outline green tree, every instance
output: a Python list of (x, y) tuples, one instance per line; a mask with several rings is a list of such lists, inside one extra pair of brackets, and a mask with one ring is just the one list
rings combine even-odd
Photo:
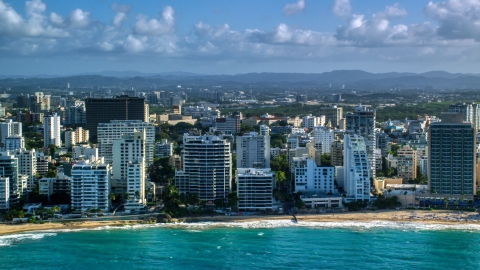
[(158, 158), (154, 160), (153, 164), (149, 166), (147, 170), (152, 182), (158, 183), (158, 184), (162, 185), (166, 185), (170, 183), (171, 183), (174, 178), (175, 174), (175, 170), (173, 166), (170, 165), (168, 156), (164, 158)]
[(56, 152), (57, 152), (57, 148), (56, 145), (52, 144), (51, 143), (48, 147), (50, 152), (51, 157), (53, 158)]
[(125, 195), (125, 200), (128, 201), (131, 199), (129, 192), (126, 192)]
[(286, 180), (286, 177), (284, 172), (282, 171), (276, 171), (275, 174), (276, 181), (277, 185), (283, 185), (285, 180)]
[(233, 211), (233, 209), (236, 210), (237, 208), (237, 204), (239, 199), (236, 191), (233, 191), (228, 194), (228, 205)]
[(331, 158), (330, 154), (326, 154), (326, 153), (321, 155), (321, 165), (324, 166), (330, 166), (331, 164)]

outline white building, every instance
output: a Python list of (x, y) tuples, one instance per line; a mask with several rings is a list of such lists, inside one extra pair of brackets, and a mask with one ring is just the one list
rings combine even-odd
[(428, 156), (421, 156), (420, 161), (419, 159), (420, 165), (419, 164), (420, 169), (420, 173), (423, 175), (427, 176), (428, 174)]
[(3, 143), (5, 142), (5, 138), (9, 136), (14, 135), (22, 136), (22, 123), (20, 122), (14, 122), (10, 119), (7, 119), (4, 123), (0, 123), (1, 138), (1, 142)]
[(145, 145), (146, 139), (146, 135), (144, 130), (139, 132), (135, 132), (132, 134), (126, 134), (121, 136), (121, 138), (114, 141), (112, 149), (113, 156), (112, 175), (113, 179), (126, 179), (128, 176), (128, 166), (129, 162), (135, 161), (139, 161), (145, 165), (144, 163), (146, 151)]
[(316, 126), (314, 129), (314, 138), (316, 143), (321, 143), (322, 147), (322, 153), (330, 154), (331, 150), (331, 145), (334, 140), (335, 137), (334, 130), (327, 126)]
[(312, 129), (317, 126), (321, 126), (325, 125), (325, 116), (323, 115), (318, 117), (316, 116), (312, 116), (312, 114), (310, 114), (308, 115), (303, 117), (302, 120), (302, 127), (305, 128)]
[(155, 144), (155, 156), (158, 157), (169, 157), (173, 155), (173, 143), (168, 141), (167, 139), (162, 139), (162, 141)]
[(9, 187), (10, 181), (8, 177), (0, 177), (0, 210), (6, 210), (10, 209), (10, 192)]
[(54, 146), (60, 147), (62, 146), (61, 137), (61, 117), (55, 113), (54, 115), (50, 116), (45, 116), (44, 119), (44, 147), (48, 147), (51, 144), (56, 145)]
[(260, 135), (256, 132), (251, 132), (242, 136), (237, 136), (237, 147), (236, 151), (237, 157), (237, 168), (270, 168), (270, 137), (268, 131), (268, 127), (264, 125), (260, 125), (261, 131)]
[(141, 120), (111, 120), (110, 123), (100, 123), (97, 130), (98, 138), (99, 155), (105, 158), (105, 162), (109, 164), (113, 164), (113, 158), (112, 149), (114, 141), (120, 139), (123, 134), (132, 134), (137, 131), (145, 130), (146, 138), (145, 147), (146, 151), (145, 160), (147, 166), (153, 163), (154, 155), (155, 133), (155, 127), (153, 123), (142, 122)]
[(130, 199), (126, 203), (124, 207), (126, 211), (137, 210), (144, 208), (146, 204), (145, 195), (145, 165), (142, 158), (142, 160), (129, 161), (126, 167), (127, 167), (127, 191), (129, 195)]
[(180, 193), (186, 194), (193, 193), (197, 194), (200, 200), (207, 200), (223, 199), (227, 198), (228, 194), (231, 190), (232, 178), (231, 172), (232, 166), (232, 159), (230, 149), (230, 142), (220, 139), (216, 136), (209, 135), (195, 136), (184, 134), (183, 141), (184, 145), (183, 154), (183, 170), (176, 171), (175, 176), (175, 185), (178, 189)]
[(19, 135), (11, 135), (7, 137), (6, 137), (4, 141), (5, 145), (5, 151), (15, 151), (19, 149), (25, 148), (25, 138)]
[(25, 190), (22, 188), (24, 187), (23, 178), (19, 177), (18, 166), (18, 160), (12, 152), (0, 152), (0, 177), (5, 177), (9, 179), (10, 201), (11, 204), (14, 204), (18, 202), (18, 200)]
[(191, 115), (193, 119), (194, 119), (205, 117), (214, 117), (216, 118), (220, 116), (220, 111), (215, 109), (215, 108), (210, 107), (198, 106), (186, 106), (188, 107), (183, 107), (183, 114), (186, 115)]
[(36, 153), (35, 149), (28, 150), (24, 149), (19, 149), (14, 152), (15, 156), (18, 161), (18, 173), (27, 176), (27, 191), (31, 192), (35, 187), (37, 183), (36, 175), (37, 171), (37, 162)]
[(97, 160), (99, 159), (98, 148), (93, 148), (88, 145), (76, 145), (78, 146), (73, 146), (72, 151), (72, 156), (73, 160), (76, 160), (83, 156), (85, 159), (92, 160)]
[(336, 193), (335, 187), (334, 185), (335, 167), (331, 166), (317, 166), (314, 160), (308, 158), (303, 166), (295, 167), (295, 192), (308, 192), (313, 191), (327, 194), (328, 193)]
[(239, 211), (254, 211), (259, 210), (263, 211), (272, 209), (273, 201), (273, 190), (275, 187), (275, 174), (268, 168), (259, 169), (251, 168), (238, 168), (236, 172), (237, 185), (238, 207)]
[(370, 200), (370, 173), (369, 162), (366, 149), (365, 141), (362, 136), (354, 135), (348, 135), (346, 134), (344, 138), (344, 169), (345, 177), (344, 177), (347, 200)]
[(107, 212), (109, 209), (109, 191), (110, 169), (108, 164), (103, 164), (97, 163), (89, 164), (84, 162), (82, 163), (76, 164), (72, 167), (71, 198), (71, 207), (77, 210), (86, 211), (90, 209), (100, 209), (100, 211)]

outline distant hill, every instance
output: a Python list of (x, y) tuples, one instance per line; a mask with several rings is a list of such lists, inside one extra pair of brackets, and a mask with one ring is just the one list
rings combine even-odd
[(252, 73), (229, 75), (205, 75), (186, 72), (144, 73), (132, 71), (107, 71), (96, 74), (87, 74), (71, 76), (41, 77), (28, 77), (16, 76), (0, 79), (0, 86), (28, 86), (51, 87), (65, 87), (69, 82), (72, 87), (87, 87), (96, 85), (103, 86), (146, 87), (153, 86), (182, 84), (191, 85), (237, 85), (265, 87), (326, 87), (354, 89), (380, 89), (396, 87), (403, 88), (423, 88), (429, 86), (436, 88), (476, 88), (480, 86), (480, 74), (468, 74), (450, 73), (443, 71), (432, 71), (419, 74), (391, 72), (387, 73), (371, 73), (360, 70), (336, 70), (331, 72), (317, 73)]

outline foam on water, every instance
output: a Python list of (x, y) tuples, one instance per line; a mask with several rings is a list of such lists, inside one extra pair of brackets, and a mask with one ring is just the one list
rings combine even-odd
[(18, 243), (27, 240), (36, 240), (41, 239), (48, 236), (55, 236), (58, 234), (54, 233), (25, 233), (23, 234), (16, 234), (10, 235), (0, 236), (0, 246), (9, 246), (15, 243)]

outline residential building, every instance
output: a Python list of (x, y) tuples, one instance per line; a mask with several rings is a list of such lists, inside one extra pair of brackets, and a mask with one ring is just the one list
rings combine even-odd
[(458, 197), (472, 198), (476, 193), (475, 178), (476, 180), (476, 153), (475, 149), (476, 141), (475, 131), (471, 123), (465, 121), (462, 113), (442, 113), (441, 117), (442, 121), (438, 122), (432, 123), (429, 129), (428, 166), (429, 173), (428, 176), (430, 190), (435, 192), (438, 196), (449, 197), (457, 196)]
[(114, 141), (120, 139), (122, 135), (132, 134), (135, 132), (145, 130), (146, 139), (145, 140), (145, 159), (146, 167), (153, 163), (155, 142), (155, 127), (153, 123), (147, 123), (140, 120), (113, 120), (108, 123), (100, 123), (97, 130), (98, 138), (99, 156), (105, 157), (105, 162), (112, 165), (113, 157), (112, 149)]
[(173, 155), (173, 143), (168, 141), (167, 139), (162, 139), (162, 141), (155, 144), (155, 156), (158, 157), (169, 157)]
[(311, 114), (304, 116), (302, 119), (302, 127), (305, 128), (309, 129), (313, 129), (314, 127), (321, 126), (325, 125), (325, 116), (323, 115), (316, 117), (318, 116), (312, 116), (312, 114)]
[(331, 164), (333, 166), (343, 166), (343, 148), (344, 144), (340, 141), (335, 141), (331, 143), (331, 150), (330, 154)]
[(9, 187), (10, 181), (8, 177), (0, 177), (0, 210), (9, 210), (10, 208), (10, 192)]
[(77, 145), (72, 147), (72, 160), (76, 160), (83, 156), (85, 159), (92, 160), (98, 160), (99, 158), (99, 153), (98, 148), (93, 148), (88, 145)]
[(86, 124), (86, 111), (85, 102), (76, 100), (74, 103), (74, 105), (69, 107), (65, 108), (65, 124), (69, 125), (78, 124)]
[(18, 160), (13, 153), (7, 152), (0, 152), (0, 177), (9, 178), (10, 203), (13, 204), (17, 203), (20, 197), (25, 190), (23, 190), (24, 187), (22, 182), (19, 178), (18, 165)]
[(403, 179), (404, 183), (408, 183), (409, 180), (414, 180), (417, 176), (417, 170), (416, 151), (407, 145), (399, 149), (397, 153), (397, 168), (398, 176)]
[(8, 136), (15, 135), (22, 136), (22, 123), (21, 121), (17, 122), (13, 122), (11, 119), (7, 119), (4, 123), (0, 123), (0, 128), (1, 142), (5, 144), (5, 140)]
[(238, 168), (236, 172), (238, 207), (239, 211), (263, 211), (272, 210), (273, 200), (273, 190), (275, 187), (275, 176), (274, 172), (270, 172), (270, 168), (255, 169), (257, 168)]
[(100, 123), (109, 123), (113, 120), (137, 120), (141, 122), (149, 122), (148, 106), (145, 102), (144, 98), (132, 97), (125, 95), (113, 98), (88, 98), (85, 100), (86, 116), (86, 129), (90, 131), (90, 136), (94, 136), (97, 135), (97, 128)]
[(330, 121), (332, 126), (337, 127), (339, 127), (340, 123), (340, 119), (343, 118), (343, 108), (341, 107), (337, 107), (335, 104), (334, 106), (328, 107), (323, 107), (319, 109), (319, 115), (324, 115), (325, 117), (325, 121), (328, 122)]
[(74, 131), (66, 131), (65, 134), (65, 147), (68, 148), (79, 143), (87, 143), (89, 139), (89, 131), (85, 130), (81, 127), (77, 127)]
[(232, 166), (232, 159), (230, 149), (230, 144), (227, 140), (222, 140), (215, 136), (211, 135), (193, 136), (184, 133), (183, 141), (184, 145), (183, 154), (183, 170), (176, 171), (175, 176), (175, 185), (178, 189), (180, 193), (186, 194), (193, 193), (197, 194), (200, 200), (205, 200), (226, 199), (231, 190), (232, 178), (231, 172)]
[(229, 117), (215, 118), (213, 122), (213, 126), (217, 132), (218, 131), (219, 131), (227, 133), (236, 134), (240, 132), (240, 117), (238, 116), (232, 116), (234, 117)]
[(420, 166), (419, 164), (420, 169), (420, 173), (423, 175), (427, 176), (428, 174), (428, 156), (421, 156), (420, 159)]
[(242, 136), (237, 136), (237, 147), (236, 151), (237, 157), (237, 168), (270, 168), (270, 138), (268, 126), (264, 125), (260, 125), (260, 135), (256, 132), (251, 132)]
[[(18, 173), (22, 175), (26, 175), (28, 179), (27, 182), (27, 191), (30, 192), (34, 189), (37, 183), (36, 175), (37, 173), (37, 162), (36, 153), (35, 149), (28, 150), (24, 149), (19, 149), (14, 152), (14, 154), (18, 161)], [(47, 171), (48, 169), (48, 161), (47, 163)]]
[(479, 123), (480, 121), (480, 108), (479, 104), (471, 103), (457, 103), (459, 104), (451, 105), (449, 107), (448, 112), (452, 112), (461, 113), (463, 116), (463, 120), (472, 124), (472, 126), (477, 132), (480, 127)]
[(58, 147), (62, 147), (61, 136), (61, 127), (60, 123), (62, 118), (55, 113), (54, 115), (44, 117), (44, 147), (47, 147), (52, 144)]
[(375, 110), (371, 109), (364, 105), (360, 104), (354, 108), (354, 113), (348, 113), (346, 116), (346, 129), (345, 133), (349, 135), (358, 135), (363, 137), (365, 144), (368, 157), (370, 171), (369, 175), (372, 177), (375, 177), (375, 151), (376, 145), (375, 124), (376, 114)]
[(318, 166), (313, 159), (307, 158), (306, 163), (302, 166), (295, 167), (295, 192), (308, 192), (312, 191), (317, 192), (328, 194), (329, 193), (331, 194), (336, 193), (334, 182), (334, 175), (335, 171), (333, 166)]
[(211, 107), (197, 106), (186, 106), (188, 107), (183, 107), (183, 114), (186, 115), (191, 115), (193, 119), (196, 119), (204, 117), (214, 117), (216, 118), (220, 116), (220, 111), (216, 109)]
[(145, 192), (146, 189), (145, 166), (143, 159), (130, 161), (126, 164), (127, 169), (127, 191), (130, 197), (125, 204), (125, 210), (129, 211), (134, 210), (139, 210), (145, 207), (146, 203)]
[(94, 163), (91, 164), (84, 162), (72, 166), (71, 199), (71, 208), (82, 211), (87, 211), (93, 209), (98, 209), (103, 212), (107, 212), (109, 209), (109, 194), (110, 168), (108, 164)]
[(19, 135), (11, 135), (7, 137), (6, 137), (4, 141), (5, 147), (5, 151), (15, 151), (19, 149), (25, 148), (25, 138)]
[(128, 166), (129, 162), (136, 161), (140, 161), (145, 167), (144, 160), (145, 160), (146, 148), (145, 144), (146, 138), (146, 134), (144, 130), (139, 132), (135, 132), (132, 134), (128, 134), (122, 135), (120, 139), (114, 141), (112, 149), (113, 157), (112, 174), (112, 178), (117, 179), (126, 179), (128, 175)]
[(351, 135), (346, 134), (344, 138), (344, 170), (345, 176), (344, 176), (346, 196), (346, 200), (350, 201), (363, 200), (370, 201), (370, 168), (365, 141), (363, 137), (355, 134)]
[(321, 143), (321, 145), (322, 153), (329, 154), (330, 154), (331, 150), (331, 145), (333, 141), (334, 143), (334, 130), (327, 126), (316, 126), (314, 129), (313, 134), (314, 132), (314, 138), (316, 143)]

